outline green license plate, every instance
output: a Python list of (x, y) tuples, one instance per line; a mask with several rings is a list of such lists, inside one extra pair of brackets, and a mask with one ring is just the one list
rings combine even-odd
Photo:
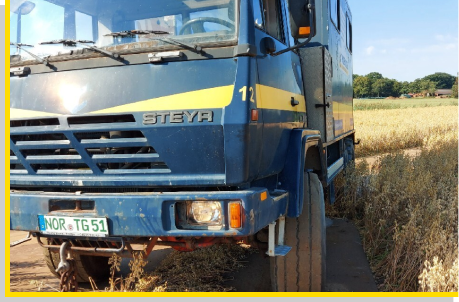
[(39, 229), (42, 234), (56, 235), (94, 237), (105, 237), (109, 235), (108, 231), (107, 218), (97, 218), (93, 217), (89, 218), (85, 217), (52, 216), (45, 215), (38, 215), (39, 225)]

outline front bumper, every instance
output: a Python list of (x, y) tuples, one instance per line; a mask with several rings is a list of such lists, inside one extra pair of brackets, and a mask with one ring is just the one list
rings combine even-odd
[[(38, 232), (39, 228), (38, 215), (74, 216), (89, 217), (107, 217), (110, 237), (153, 237), (160, 236), (183, 237), (236, 237), (252, 235), (286, 213), (288, 194), (284, 194), (282, 198), (270, 196), (265, 188), (253, 188), (248, 190), (236, 191), (196, 192), (135, 193), (113, 194), (94, 194), (54, 193), (22, 191), (10, 191), (10, 229), (23, 231)], [(224, 224), (221, 230), (204, 230), (178, 229), (175, 222), (175, 206), (177, 202), (182, 202), (189, 200), (209, 200), (222, 201), (224, 210), (222, 214)], [(61, 211), (57, 210), (51, 211), (50, 203), (57, 200), (62, 200), (70, 203), (74, 201), (91, 201), (95, 207), (90, 210)], [(242, 227), (238, 229), (229, 228), (227, 204), (236, 200), (242, 201)]]

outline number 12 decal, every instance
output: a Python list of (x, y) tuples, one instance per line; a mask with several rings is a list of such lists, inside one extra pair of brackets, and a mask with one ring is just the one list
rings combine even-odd
[[(247, 93), (247, 86), (245, 86), (238, 91), (241, 93), (242, 93), (242, 101), (246, 101), (247, 99), (248, 94)], [(253, 87), (249, 87), (250, 98), (250, 102), (255, 102), (254, 97), (254, 91)]]

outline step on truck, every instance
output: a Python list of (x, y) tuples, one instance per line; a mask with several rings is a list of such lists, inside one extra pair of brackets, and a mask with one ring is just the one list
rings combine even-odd
[(260, 248), (269, 258), (273, 291), (320, 291), (324, 288), (326, 250), (324, 200), (334, 201), (333, 179), (354, 159), (354, 132), (352, 102), (352, 17), (346, 0), (49, 0), (10, 0), (10, 229), (28, 232), (42, 246), (49, 269), (66, 284), (106, 278), (109, 272), (108, 260), (114, 253), (121, 257), (148, 256), (156, 245), (170, 246), (183, 252), (223, 243), (235, 244), (244, 243)]

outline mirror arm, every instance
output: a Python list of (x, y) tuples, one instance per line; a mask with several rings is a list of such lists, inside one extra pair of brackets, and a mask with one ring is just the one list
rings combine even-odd
[(299, 44), (287, 48), (271, 54), (271, 56), (277, 56), (284, 53), (300, 48), (306, 45), (310, 42), (313, 37), (313, 35), (312, 33), (315, 33), (315, 29), (314, 24), (315, 24), (314, 15), (315, 17), (314, 10), (314, 6), (310, 4), (308, 4), (308, 8), (310, 16), (311, 24), (311, 32), (310, 36), (307, 39), (307, 40)]

